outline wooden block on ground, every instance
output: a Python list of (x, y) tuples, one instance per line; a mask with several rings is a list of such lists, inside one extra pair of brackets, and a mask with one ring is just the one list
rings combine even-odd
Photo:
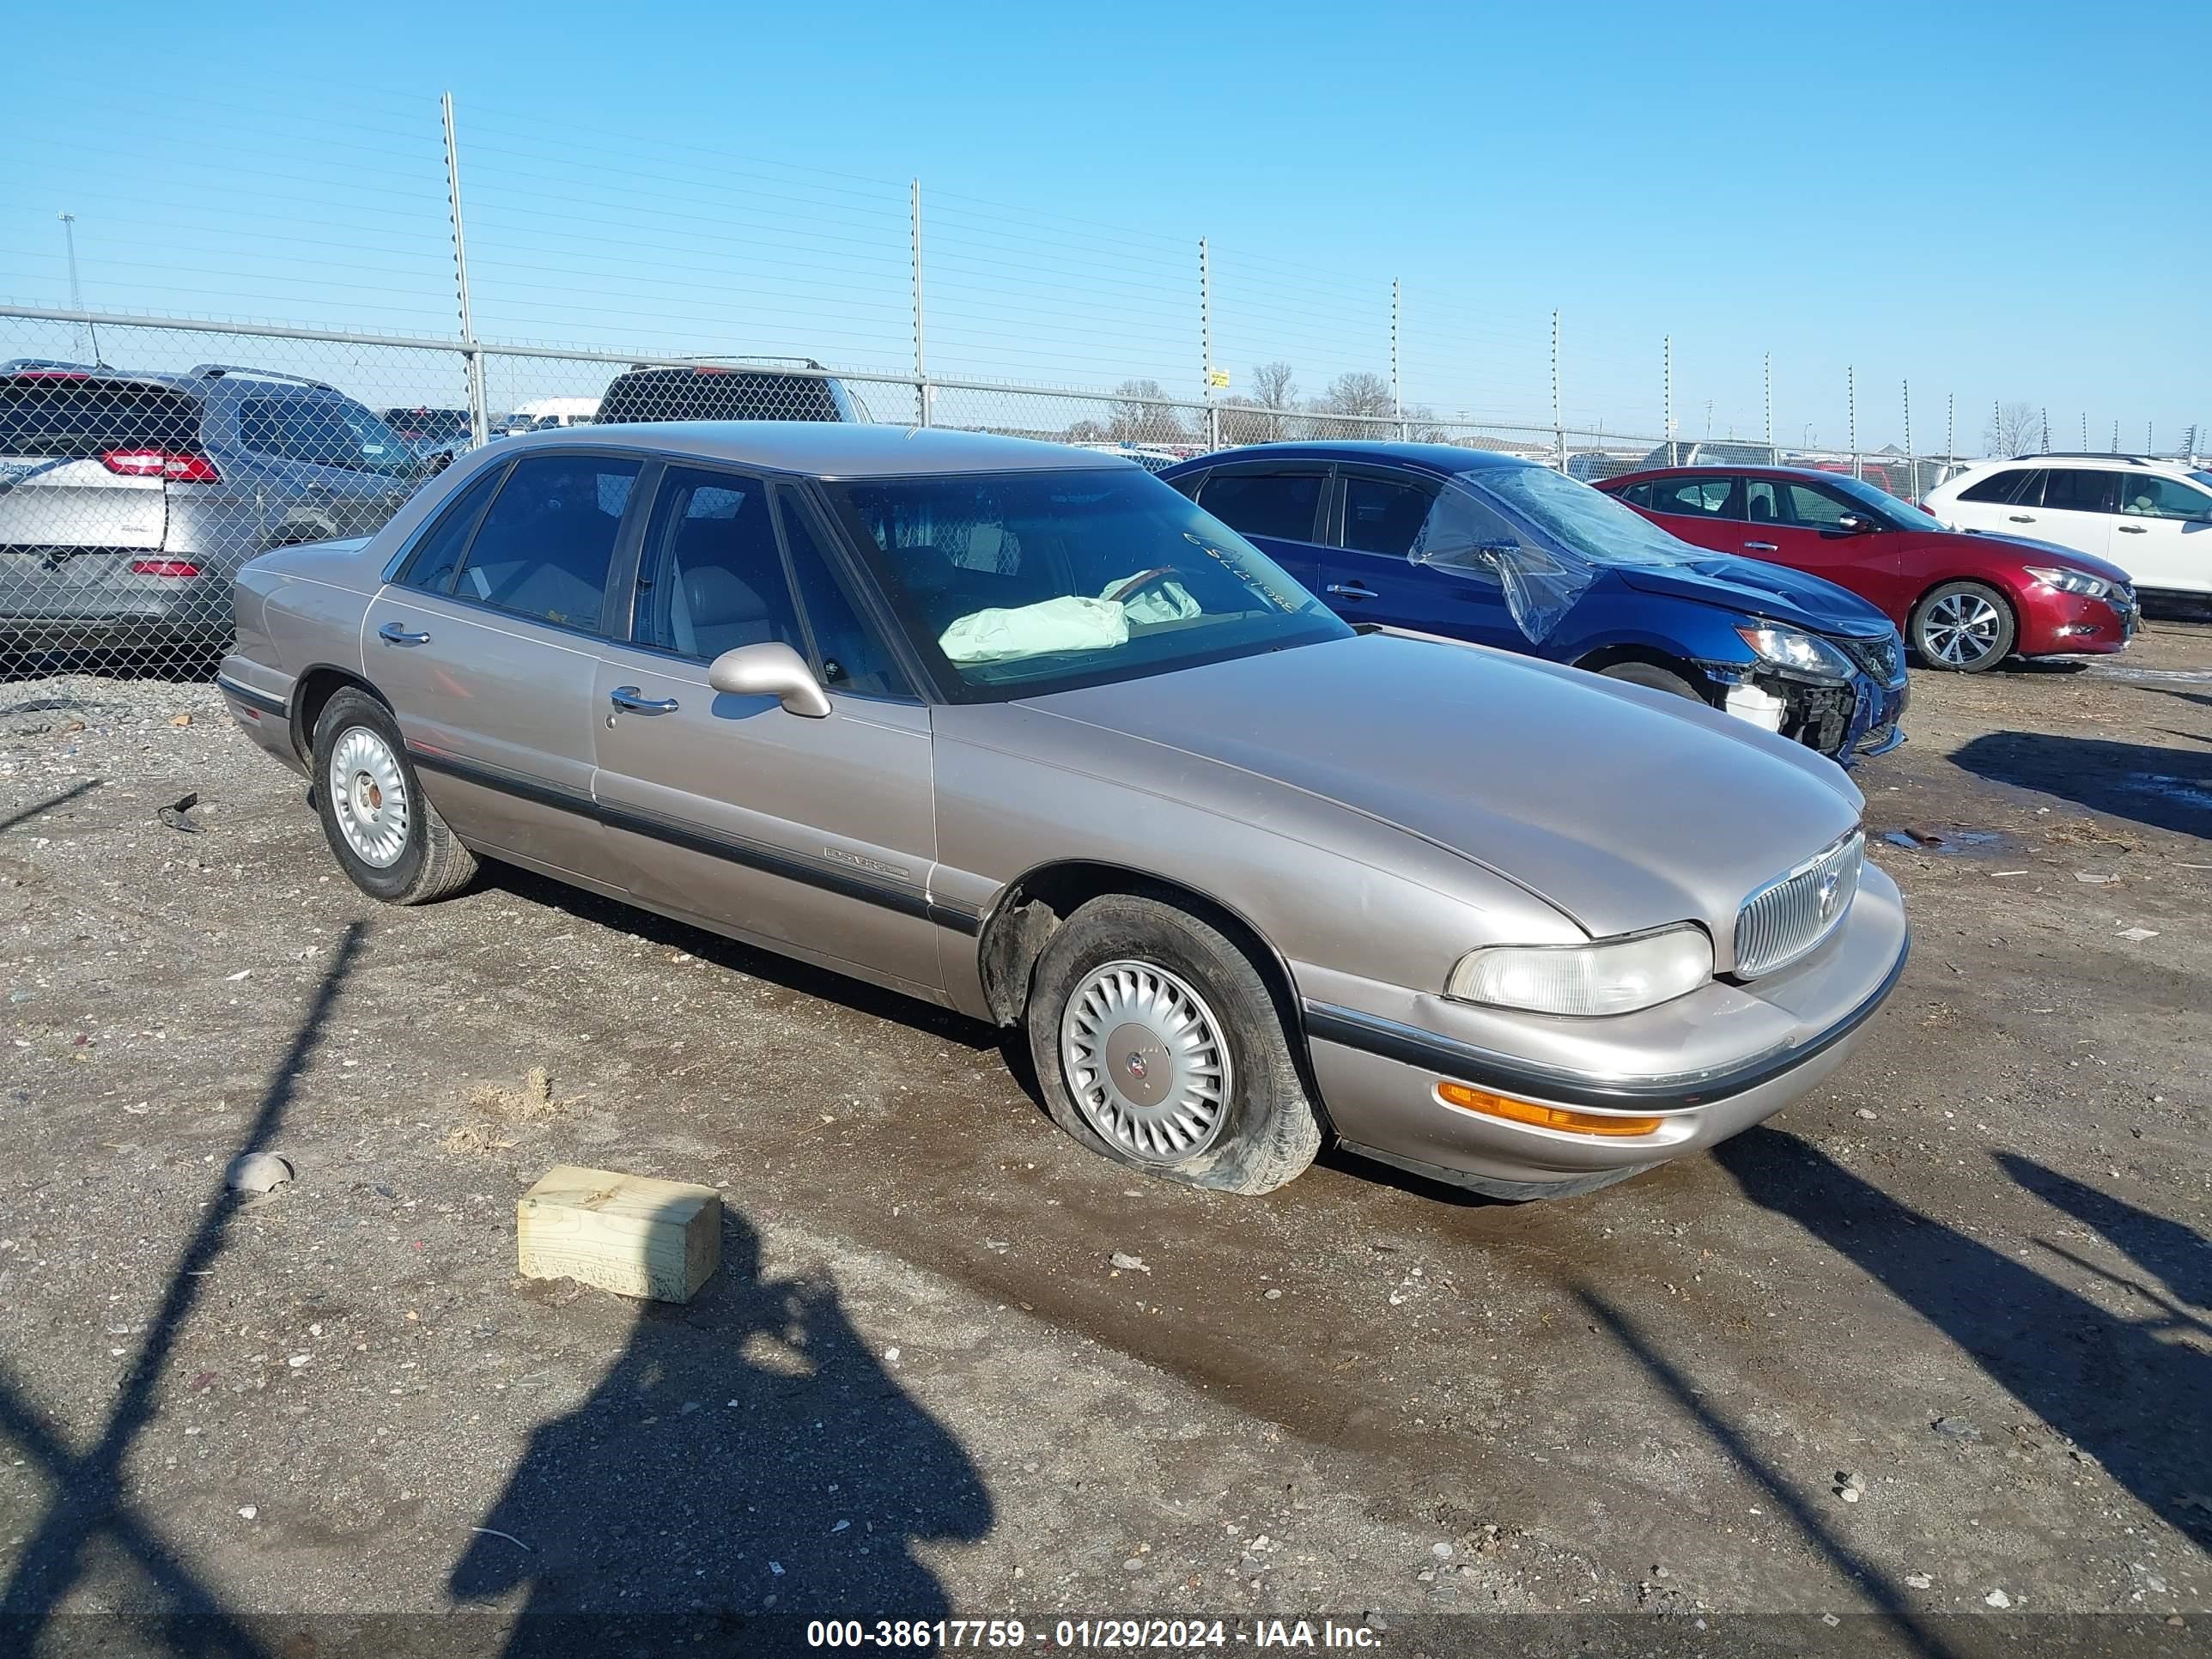
[(517, 1201), (519, 1271), (526, 1279), (567, 1278), (619, 1294), (678, 1303), (686, 1302), (720, 1267), (720, 1195), (713, 1188), (573, 1166), (556, 1166)]

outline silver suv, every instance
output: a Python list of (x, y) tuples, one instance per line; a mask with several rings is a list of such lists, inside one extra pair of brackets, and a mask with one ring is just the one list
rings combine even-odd
[(245, 560), (269, 547), (374, 532), (410, 495), (426, 469), (414, 448), (362, 404), (320, 382), (264, 370), (206, 363), (180, 374), (137, 372), (100, 366), (17, 359), (0, 365), (0, 652), (150, 658), (184, 664), (217, 655), (232, 634), (231, 580)]

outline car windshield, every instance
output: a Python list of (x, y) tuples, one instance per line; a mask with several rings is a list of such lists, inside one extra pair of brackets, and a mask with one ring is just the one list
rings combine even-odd
[(1566, 613), (1609, 568), (1681, 566), (1712, 560), (1717, 555), (1678, 540), (1601, 490), (1539, 465), (1479, 467), (1455, 475), (1432, 506), (1408, 557), (1454, 576), (1503, 588), (1509, 613), (1531, 642), (1542, 643)]
[(939, 677), (958, 701), (998, 701), (1118, 680), (1350, 635), (1350, 629), (1263, 554), (1169, 486), (1137, 468), (1107, 467), (835, 483), (827, 490), (921, 653), (943, 667)]
[(1867, 483), (1844, 475), (1822, 476), (1820, 483), (1875, 512), (1904, 529), (1942, 531), (1942, 522), (1921, 508)]
[(1568, 551), (1596, 565), (1644, 566), (1685, 564), (1714, 556), (1670, 535), (1608, 494), (1540, 465), (1482, 468), (1457, 475), (1460, 482), (1480, 495), (1486, 495), (1557, 540)]

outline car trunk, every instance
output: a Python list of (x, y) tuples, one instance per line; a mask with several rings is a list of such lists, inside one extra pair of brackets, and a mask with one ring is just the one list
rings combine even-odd
[(71, 371), (33, 371), (0, 380), (0, 611), (13, 616), (75, 616), (110, 609), (102, 596), (159, 585), (161, 576), (132, 569), (161, 554), (168, 526), (167, 481), (184, 457), (197, 458), (198, 422), (196, 404), (164, 386)]

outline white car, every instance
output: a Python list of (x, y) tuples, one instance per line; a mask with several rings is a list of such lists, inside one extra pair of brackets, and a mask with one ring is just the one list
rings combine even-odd
[(2050, 543), (2109, 561), (2129, 572), (2138, 592), (2212, 594), (2212, 471), (2176, 461), (2116, 454), (2041, 454), (1972, 463), (1931, 489), (1924, 503), (1929, 513), (1959, 529), (2000, 533)]

